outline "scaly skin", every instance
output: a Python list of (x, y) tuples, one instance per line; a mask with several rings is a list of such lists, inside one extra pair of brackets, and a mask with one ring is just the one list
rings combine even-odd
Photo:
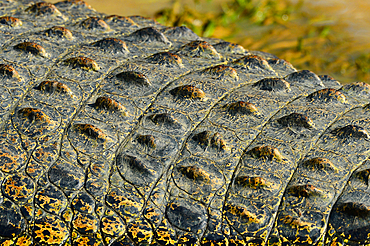
[(370, 112), (369, 107), (369, 85), (359, 82), (343, 86), (331, 77), (316, 75), (308, 70), (298, 71), (289, 63), (265, 52), (249, 51), (238, 45), (219, 40), (201, 38), (185, 27), (165, 27), (152, 20), (137, 16), (128, 17), (110, 16), (98, 13), (81, 0), (71, 0), (55, 4), (2, 1), (3, 15), (0, 19), (0, 38), (2, 45), (0, 53), (0, 169), (1, 187), (0, 220), (0, 242), (4, 245), (262, 245), (352, 245), (369, 243), (370, 232), (369, 147)]

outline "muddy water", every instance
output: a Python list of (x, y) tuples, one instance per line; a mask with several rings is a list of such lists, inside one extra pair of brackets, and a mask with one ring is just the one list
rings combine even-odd
[[(149, 17), (153, 17), (155, 13), (163, 9), (171, 6), (175, 1), (187, 5), (194, 6), (194, 0), (130, 0), (83, 0), (86, 2), (99, 12), (110, 14), (115, 14), (124, 16), (137, 15), (141, 15)], [(200, 4), (207, 7), (215, 5), (215, 9), (219, 4), (228, 0), (212, 0), (212, 4), (206, 4), (207, 0), (199, 0), (205, 2), (205, 4)], [(61, 1), (62, 0), (49, 0), (49, 2), (54, 3)], [(207, 11), (213, 11), (211, 10), (207, 9)]]
[(134, 15), (141, 15), (151, 17), (158, 11), (164, 8), (171, 6), (172, 0), (85, 0), (85, 2), (89, 3), (93, 8), (100, 12), (125, 16)]
[[(369, 43), (370, 35), (370, 1), (368, 0), (311, 0), (305, 2), (302, 9), (310, 15), (324, 15), (331, 18), (336, 25), (343, 26), (344, 30), (346, 30), (355, 42), (362, 43)], [(292, 2), (296, 2), (295, 0), (291, 0)]]

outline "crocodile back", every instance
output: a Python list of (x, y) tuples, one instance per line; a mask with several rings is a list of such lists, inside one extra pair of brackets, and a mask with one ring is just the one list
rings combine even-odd
[(0, 4), (0, 44), (0, 176), (1, 180), (0, 205), (0, 242), (4, 245), (307, 245), (316, 244), (326, 245), (367, 244), (370, 232), (369, 155), (370, 103), (370, 87), (367, 83), (358, 82), (343, 86), (330, 76), (319, 76), (308, 70), (297, 71), (290, 63), (265, 52), (245, 50), (242, 46), (216, 39), (201, 38), (186, 27), (166, 27), (153, 20), (138, 16), (125, 17), (98, 13), (82, 0), (69, 0), (53, 4), (41, 2), (3, 0)]

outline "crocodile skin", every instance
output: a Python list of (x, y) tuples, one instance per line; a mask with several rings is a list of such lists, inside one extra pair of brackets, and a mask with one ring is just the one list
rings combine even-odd
[(343, 86), (328, 75), (319, 76), (308, 70), (297, 71), (290, 63), (267, 53), (247, 50), (239, 45), (215, 39), (200, 38), (187, 27), (165, 27), (153, 20), (138, 16), (123, 17), (98, 13), (82, 0), (69, 0), (57, 3), (1, 0), (0, 5), (0, 179), (0, 245), (296, 245), (362, 245), (370, 243), (370, 190), (369, 185), (370, 157), (370, 85), (358, 82)]

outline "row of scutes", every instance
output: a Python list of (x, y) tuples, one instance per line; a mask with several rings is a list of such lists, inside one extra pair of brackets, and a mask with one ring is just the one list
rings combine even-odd
[(26, 7), (16, 2), (6, 3), (10, 15), (0, 17), (1, 40), (8, 38), (1, 50), (0, 75), (2, 99), (0, 106), (0, 167), (1, 173), (0, 242), (6, 245), (55, 244), (78, 245), (249, 245), (293, 245), (349, 243), (368, 243), (370, 205), (368, 185), (369, 127), (369, 85), (359, 82), (343, 86), (329, 76), (318, 76), (307, 70), (297, 71), (288, 62), (262, 52), (245, 51), (243, 47), (218, 40), (203, 40), (185, 27), (167, 28), (151, 20), (140, 17), (102, 16), (81, 0), (69, 0), (54, 4), (40, 2)]

